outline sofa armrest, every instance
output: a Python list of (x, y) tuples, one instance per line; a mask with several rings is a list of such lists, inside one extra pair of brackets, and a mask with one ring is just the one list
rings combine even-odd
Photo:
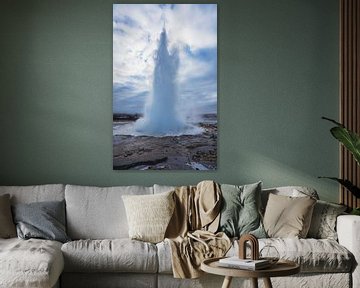
[(360, 216), (352, 215), (342, 215), (337, 217), (337, 231), (339, 244), (345, 247), (354, 255), (355, 259), (355, 263), (352, 275), (353, 287), (360, 287), (360, 227)]

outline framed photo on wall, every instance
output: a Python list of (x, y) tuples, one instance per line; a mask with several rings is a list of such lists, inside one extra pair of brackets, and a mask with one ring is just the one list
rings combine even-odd
[(217, 166), (217, 22), (217, 4), (113, 4), (113, 170), (216, 170)]

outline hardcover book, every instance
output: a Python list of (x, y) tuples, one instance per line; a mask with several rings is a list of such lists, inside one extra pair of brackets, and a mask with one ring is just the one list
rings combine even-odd
[(243, 269), (252, 270), (256, 270), (268, 268), (271, 264), (269, 260), (265, 259), (254, 260), (250, 259), (241, 259), (237, 256), (227, 258), (223, 258), (219, 260), (219, 266), (232, 268)]

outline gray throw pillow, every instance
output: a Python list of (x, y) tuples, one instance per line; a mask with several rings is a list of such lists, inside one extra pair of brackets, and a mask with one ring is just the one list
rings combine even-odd
[(16, 231), (12, 216), (11, 211), (10, 197), (8, 193), (4, 195), (0, 196), (0, 238), (11, 238), (16, 237)]
[(65, 201), (49, 201), (47, 202), (36, 202), (28, 204), (15, 204), (13, 207), (13, 213), (19, 239), (20, 238), (25, 239), (36, 238), (59, 241), (64, 243), (70, 240), (65, 231)]
[(223, 200), (220, 218), (219, 231), (225, 232), (230, 237), (239, 237), (244, 234), (252, 234), (258, 238), (265, 238), (266, 234), (262, 224), (260, 213), (261, 182), (240, 186), (224, 184), (221, 185), (221, 189)]
[(345, 212), (347, 208), (346, 206), (333, 203), (326, 202), (324, 201), (318, 200), (315, 205), (313, 212), (312, 217), (310, 228), (308, 234), (308, 238), (323, 239), (328, 239), (337, 240), (336, 221), (337, 217)]

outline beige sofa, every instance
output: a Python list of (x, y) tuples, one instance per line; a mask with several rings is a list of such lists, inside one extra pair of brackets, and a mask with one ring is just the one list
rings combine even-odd
[[(151, 187), (136, 186), (110, 187), (106, 188), (57, 184), (55, 185), (19, 186), (0, 186), (0, 195), (10, 194), (12, 203), (26, 203), (44, 201), (59, 201), (65, 199), (66, 207), (67, 232), (72, 241), (64, 244), (54, 241), (36, 239), (22, 240), (16, 238), (8, 239), (0, 239), (0, 288), (19, 287), (107, 287), (137, 287), (221, 287), (222, 277), (211, 275), (205, 275), (198, 279), (173, 279), (172, 274), (170, 246), (165, 242), (154, 244), (128, 239), (128, 228), (122, 195), (135, 195), (152, 194), (168, 191), (174, 187), (155, 185)], [(342, 214), (337, 220), (338, 241), (326, 239), (308, 239), (274, 238), (260, 239), (260, 247), (270, 244), (276, 247), (281, 257), (297, 261), (301, 266), (301, 273), (290, 277), (281, 277), (272, 279), (273, 287), (360, 287), (360, 273), (357, 263), (360, 258), (360, 217)], [(271, 192), (290, 196), (293, 192), (292, 187), (263, 190), (263, 200), (266, 204), (266, 195)], [(246, 288), (250, 283), (243, 279), (234, 279), (233, 285), (244, 284)], [(227, 255), (237, 254), (237, 243), (235, 242)], [(259, 281), (261, 287), (263, 281)]]

